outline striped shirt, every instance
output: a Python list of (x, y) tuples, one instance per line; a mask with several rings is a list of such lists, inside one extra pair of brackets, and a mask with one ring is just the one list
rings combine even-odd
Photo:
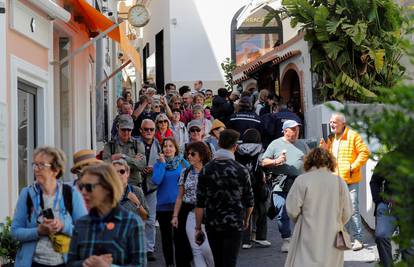
[(135, 214), (126, 210), (118, 205), (109, 214), (103, 218), (97, 216), (97, 213), (93, 208), (89, 214), (81, 218), (76, 222), (71, 242), (70, 249), (68, 256), (68, 266), (81, 266), (84, 260), (93, 255), (111, 254), (113, 259), (113, 264), (125, 266), (146, 266), (146, 253), (144, 243), (144, 225), (141, 219)]

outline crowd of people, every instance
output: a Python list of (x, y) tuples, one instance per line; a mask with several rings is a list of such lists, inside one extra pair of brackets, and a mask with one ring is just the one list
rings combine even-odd
[[(76, 178), (71, 186), (62, 182), (60, 178), (65, 173), (66, 157), (60, 149), (49, 147), (38, 148), (34, 153), (33, 166), (36, 181), (20, 193), (12, 225), (12, 235), (22, 243), (16, 258), (16, 266), (144, 266), (149, 261), (155, 261), (156, 225), (158, 220), (165, 266), (185, 267), (190, 266), (236, 266), (239, 249), (248, 249), (253, 246), (268, 247), (272, 245), (267, 239), (268, 218), (275, 218), (283, 241), (280, 251), (289, 253), (285, 266), (343, 266), (343, 249), (335, 246), (337, 235), (349, 229), (354, 243), (346, 245), (349, 249), (358, 250), (364, 248), (361, 221), (358, 207), (359, 183), (361, 179), (361, 168), (369, 158), (369, 151), (359, 134), (347, 127), (345, 117), (338, 113), (333, 114), (330, 121), (332, 135), (312, 151), (301, 138), (303, 123), (300, 114), (295, 114), (284, 101), (268, 90), (237, 92), (220, 88), (215, 96), (212, 90), (203, 88), (203, 81), (196, 81), (193, 90), (186, 86), (176, 89), (175, 84), (166, 84), (165, 94), (158, 94), (155, 88), (144, 85), (135, 104), (129, 92), (117, 100), (118, 113), (113, 122), (110, 140), (97, 156), (93, 150), (81, 150), (74, 154), (72, 172)], [(379, 239), (383, 253), (388, 253), (387, 239)]]

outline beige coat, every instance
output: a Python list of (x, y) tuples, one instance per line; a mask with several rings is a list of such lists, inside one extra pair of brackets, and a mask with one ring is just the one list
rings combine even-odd
[[(308, 172), (297, 177), (291, 188), (286, 200), (286, 206), (289, 217), (296, 223), (291, 240), (285, 267), (336, 267), (343, 266), (343, 251), (339, 250), (334, 247), (335, 236), (339, 229), (340, 225), (338, 222), (339, 212), (339, 203), (342, 207), (342, 223), (344, 224), (349, 220), (352, 213), (352, 208), (348, 190), (344, 181), (331, 173), (328, 169), (324, 168), (312, 169)], [(340, 196), (339, 191), (341, 185), (342, 199), (339, 200)]]

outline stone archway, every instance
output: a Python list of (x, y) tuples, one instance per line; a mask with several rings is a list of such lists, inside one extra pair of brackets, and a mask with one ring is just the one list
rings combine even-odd
[(298, 68), (293, 64), (289, 64), (285, 70), (282, 77), (280, 91), (280, 95), (284, 101), (291, 104), (294, 112), (298, 114), (303, 113), (304, 109), (303, 104), (303, 99), (302, 81), (299, 72)]

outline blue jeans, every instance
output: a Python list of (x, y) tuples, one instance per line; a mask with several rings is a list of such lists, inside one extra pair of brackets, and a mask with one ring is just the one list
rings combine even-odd
[(361, 218), (359, 210), (359, 183), (355, 183), (353, 184), (348, 184), (348, 187), (350, 195), (351, 203), (352, 201), (353, 214), (350, 219), (346, 226), (352, 236), (354, 240), (359, 240), (357, 241), (363, 242), (362, 231), (362, 225)]
[(376, 218), (375, 241), (377, 246), (381, 264), (385, 267), (392, 266), (393, 261), (392, 252), (391, 239), (392, 235), (396, 228), (396, 218), (390, 215), (390, 210), (387, 204), (382, 202), (377, 205), (376, 210)]
[(286, 202), (286, 194), (284, 193), (275, 193), (277, 194), (273, 194), (273, 202), (276, 208), (277, 212), (276, 220), (278, 225), (279, 231), (281, 235), (282, 238), (290, 238), (291, 236), (290, 220), (287, 213), (285, 204)]
[(155, 227), (156, 217), (157, 195), (157, 191), (155, 191), (145, 196), (149, 212), (149, 216), (147, 220), (145, 222), (145, 233), (146, 251), (149, 252), (154, 252), (155, 243), (156, 235), (156, 231)]

